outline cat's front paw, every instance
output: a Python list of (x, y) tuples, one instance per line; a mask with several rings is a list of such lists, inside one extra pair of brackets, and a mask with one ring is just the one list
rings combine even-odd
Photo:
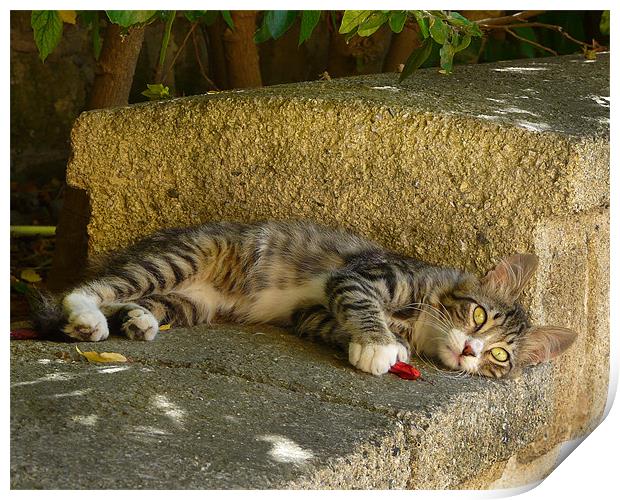
[(91, 309), (69, 314), (68, 323), (62, 330), (70, 337), (82, 341), (100, 341), (106, 339), (109, 335), (109, 331), (106, 318), (98, 309)]
[(409, 354), (406, 347), (400, 343), (380, 344), (363, 344), (352, 342), (349, 345), (349, 360), (352, 365), (361, 370), (374, 375), (380, 375), (385, 373), (398, 361), (408, 362)]

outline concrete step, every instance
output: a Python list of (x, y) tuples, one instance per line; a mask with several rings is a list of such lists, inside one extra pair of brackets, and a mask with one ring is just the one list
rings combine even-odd
[(129, 364), (95, 365), (75, 358), (75, 345), (49, 342), (12, 342), (11, 426), (12, 430), (11, 465), (13, 489), (149, 488), (452, 488), (474, 477), (495, 463), (507, 460), (543, 430), (553, 411), (544, 382), (550, 367), (530, 371), (517, 383), (454, 377), (417, 360), (426, 381), (405, 381), (393, 375), (376, 377), (354, 370), (340, 353), (273, 328), (219, 327), (169, 330), (151, 344), (115, 338), (104, 343), (80, 343), (80, 349), (119, 352), (130, 358)]
[[(118, 425), (138, 426), (151, 398), (161, 394), (187, 411), (208, 412), (186, 396), (175, 397), (173, 379), (179, 376), (181, 388), (195, 387), (202, 400), (213, 400), (220, 416), (253, 398), (269, 424), (253, 420), (251, 436), (239, 437), (239, 428), (209, 421), (187, 427), (229, 433), (230, 448), (194, 443), (207, 456), (225, 456), (215, 469), (224, 474), (221, 482), (206, 474), (203, 487), (262, 487), (279, 484), (289, 487), (375, 487), (448, 488), (524, 484), (544, 473), (533, 463), (552, 468), (559, 444), (589, 433), (600, 421), (607, 396), (609, 361), (609, 55), (603, 54), (594, 62), (573, 56), (460, 67), (449, 77), (425, 69), (400, 85), (395, 75), (378, 75), (226, 92), (84, 113), (72, 133), (73, 156), (66, 175), (70, 184), (85, 191), (90, 200), (89, 249), (91, 256), (116, 249), (157, 229), (215, 220), (306, 219), (348, 228), (405, 254), (483, 274), (501, 258), (516, 252), (534, 252), (540, 257), (540, 267), (524, 299), (535, 323), (568, 326), (580, 333), (575, 345), (557, 362), (529, 370), (521, 380), (500, 382), (427, 372), (434, 384), (400, 381), (391, 376), (375, 378), (353, 371), (332, 353), (277, 333), (256, 336), (237, 329), (180, 331), (150, 344), (107, 343), (104, 350), (122, 350), (137, 360), (131, 369), (114, 374), (15, 386), (16, 393), (54, 386), (68, 393), (84, 379), (96, 396), (109, 392), (115, 377), (119, 401), (128, 401), (139, 386), (134, 371), (153, 365), (140, 407)], [(74, 414), (43, 400), (50, 412), (27, 416), (30, 396), (14, 399), (14, 477), (17, 485), (59, 481), (48, 459), (30, 457), (28, 443), (39, 425), (50, 433)], [(285, 438), (313, 456), (302, 464), (279, 464), (268, 451), (278, 445), (257, 438), (266, 435)], [(50, 369), (23, 360), (29, 349), (15, 345), (13, 383), (30, 382)], [(239, 442), (255, 444), (257, 469), (246, 468)], [(176, 487), (193, 487), (201, 481), (196, 468), (190, 481), (177, 480)], [(150, 456), (166, 456), (165, 441)], [(298, 400), (305, 411), (298, 415), (290, 404)], [(55, 439), (67, 443), (74, 437), (60, 433)], [(232, 397), (240, 383), (248, 391)], [(109, 472), (121, 466), (110, 457)], [(530, 464), (529, 472), (519, 472), (519, 464)], [(59, 349), (50, 343), (40, 349)], [(204, 372), (208, 383), (196, 377)]]

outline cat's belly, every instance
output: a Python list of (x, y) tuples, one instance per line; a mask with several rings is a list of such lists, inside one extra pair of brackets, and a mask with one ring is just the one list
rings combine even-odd
[(301, 306), (308, 306), (325, 302), (325, 277), (321, 276), (307, 281), (300, 285), (283, 288), (270, 287), (255, 293), (251, 300), (243, 307), (244, 311), (239, 311), (247, 321), (256, 323), (287, 322), (290, 318), (293, 311)]

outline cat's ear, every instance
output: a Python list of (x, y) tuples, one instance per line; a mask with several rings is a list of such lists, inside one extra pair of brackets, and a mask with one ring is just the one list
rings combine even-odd
[(523, 333), (524, 337), (519, 345), (517, 356), (518, 356), (518, 363), (522, 366), (533, 365), (544, 362), (556, 357), (565, 351), (576, 339), (577, 333), (569, 329), (556, 326), (533, 326)]
[(516, 300), (536, 270), (538, 263), (538, 257), (532, 254), (515, 254), (503, 260), (482, 279), (482, 284), (493, 292), (502, 296), (507, 300), (512, 302)]

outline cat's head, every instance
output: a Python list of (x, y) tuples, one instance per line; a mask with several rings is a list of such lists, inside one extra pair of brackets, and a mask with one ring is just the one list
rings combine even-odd
[(430, 319), (431, 323), (443, 325), (441, 334), (433, 336), (434, 340), (429, 347), (433, 355), (449, 368), (491, 377), (517, 376), (525, 366), (541, 363), (558, 356), (572, 344), (576, 337), (576, 332), (557, 326), (537, 326), (531, 325), (527, 314), (517, 301), (525, 286), (536, 270), (539, 258), (530, 254), (516, 254), (502, 261), (483, 278), (479, 280), (470, 276), (455, 282), (454, 286), (445, 288), (435, 299), (440, 304), (434, 304), (434, 319)]

